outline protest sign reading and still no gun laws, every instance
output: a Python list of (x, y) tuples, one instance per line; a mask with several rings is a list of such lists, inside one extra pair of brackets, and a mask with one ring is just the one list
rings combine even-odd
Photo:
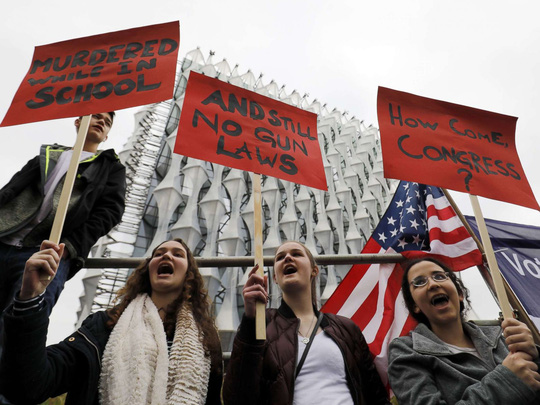
[(191, 71), (188, 82), (174, 152), (184, 155), (247, 171), (271, 176), (323, 190), (327, 189), (326, 180), (317, 133), (317, 118), (315, 114), (207, 76)]
[(179, 44), (179, 21), (172, 22), (80, 38), (36, 47), (30, 68), (22, 82), (1, 125), (7, 126), (67, 117), (82, 116), (98, 112), (109, 111), (157, 102), (170, 99), (173, 94)]
[(386, 177), (434, 185), (515, 204), (535, 209), (540, 209), (524, 173), (515, 146), (515, 131), (517, 118), (464, 106), (418, 96), (382, 87), (379, 87), (377, 106), (383, 156), (384, 173)]

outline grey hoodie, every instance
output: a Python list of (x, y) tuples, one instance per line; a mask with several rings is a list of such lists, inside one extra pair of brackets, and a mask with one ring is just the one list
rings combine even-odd
[(464, 329), (476, 347), (481, 359), (469, 353), (453, 354), (445, 344), (424, 324), (419, 324), (410, 335), (393, 340), (389, 349), (389, 381), (400, 405), (465, 404), (513, 405), (540, 404), (540, 395), (536, 393), (512, 372), (502, 364), (508, 352), (500, 326), (478, 326), (470, 322), (465, 322)]

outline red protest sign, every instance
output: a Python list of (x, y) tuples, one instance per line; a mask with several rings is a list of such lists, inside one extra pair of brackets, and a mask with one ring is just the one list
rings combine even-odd
[(524, 173), (515, 146), (515, 131), (517, 118), (487, 111), (418, 96), (379, 86), (377, 107), (385, 177), (393, 178), (438, 186), (511, 203), (535, 209), (540, 209)]
[(53, 119), (86, 115), (99, 112), (115, 110), (162, 101), (171, 98), (173, 94), (179, 44), (179, 21), (69, 40), (36, 47), (30, 68), (22, 82), (0, 127)]
[(192, 71), (189, 78), (182, 110), (174, 152), (180, 154), (220, 164), (226, 166), (271, 176), (323, 190), (327, 190), (326, 180), (317, 133), (317, 118), (315, 114), (207, 76)]

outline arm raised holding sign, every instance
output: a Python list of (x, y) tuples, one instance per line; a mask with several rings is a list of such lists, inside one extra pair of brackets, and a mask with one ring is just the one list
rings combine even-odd
[(123, 288), (118, 291), (118, 304), (112, 308), (91, 314), (78, 330), (58, 344), (45, 347), (48, 323), (48, 316), (42, 294), (49, 282), (43, 275), (53, 275), (60, 261), (63, 246), (47, 241), (42, 242), (42, 249), (34, 254), (26, 263), (21, 291), (14, 304), (5, 311), (5, 351), (0, 363), (0, 392), (15, 403), (35, 404), (66, 392), (68, 404), (87, 405), (98, 404), (194, 404), (221, 405), (222, 365), (221, 345), (210, 311), (210, 302), (194, 257), (186, 243), (179, 238), (160, 243), (152, 252), (131, 274)]
[[(351, 320), (332, 314), (323, 314), (317, 310), (315, 292), (316, 279), (319, 270), (310, 251), (300, 242), (285, 242), (277, 249), (274, 260), (274, 279), (282, 291), (283, 299), (279, 309), (266, 309), (266, 340), (256, 340), (255, 335), (255, 302), (267, 302), (266, 279), (257, 273), (257, 267), (253, 268), (243, 290), (245, 313), (235, 339), (228, 371), (225, 378), (223, 394), (225, 404), (266, 404), (279, 405), (292, 404), (293, 400), (301, 398), (301, 403), (329, 403), (388, 404), (386, 391), (376, 370), (366, 342), (360, 330)], [(301, 359), (306, 354), (303, 363)]]

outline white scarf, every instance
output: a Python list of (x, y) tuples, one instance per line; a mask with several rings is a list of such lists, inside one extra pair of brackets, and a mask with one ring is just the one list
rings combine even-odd
[(170, 355), (168, 357), (166, 336), (161, 318), (155, 305), (147, 294), (140, 294), (129, 304), (120, 317), (110, 336), (103, 355), (100, 379), (100, 403), (107, 405), (142, 405), (205, 404), (210, 372), (210, 358), (206, 356), (191, 309), (188, 305), (183, 305), (178, 312), (175, 333)]

